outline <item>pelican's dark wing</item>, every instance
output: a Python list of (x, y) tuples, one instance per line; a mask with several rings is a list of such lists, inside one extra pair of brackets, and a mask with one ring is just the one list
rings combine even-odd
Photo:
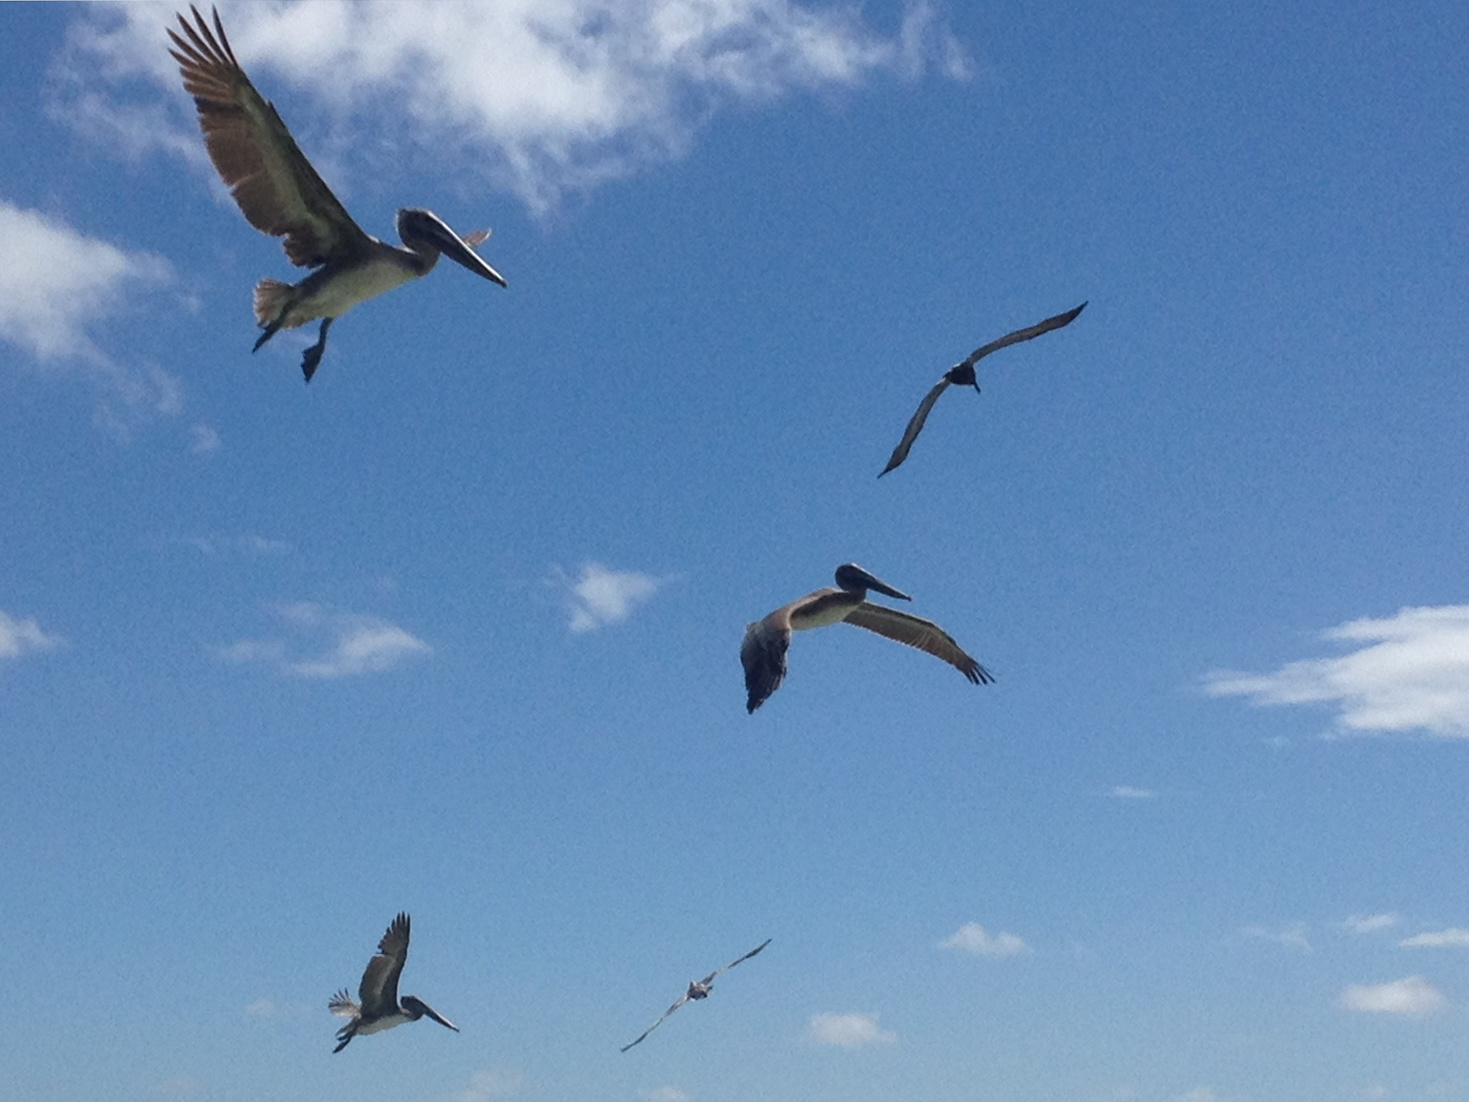
[(878, 477), (882, 476), (899, 466), (906, 458), (915, 440), (922, 429), (931, 410), (938, 399), (951, 383), (947, 375), (938, 381), (926, 395), (913, 415), (905, 429), (902, 438), (892, 453), (884, 469)]
[(374, 1017), (395, 1011), (398, 1007), (398, 985), (400, 976), (406, 962), (410, 937), (410, 920), (407, 914), (399, 913), (389, 927), (379, 944), (378, 953), (372, 957), (363, 975), (359, 988), (359, 999), (366, 1017)]
[(1084, 302), (1076, 308), (1046, 319), (1032, 326), (1011, 332), (974, 350), (967, 358), (944, 375), (926, 395), (908, 424), (900, 441), (879, 477), (899, 466), (905, 459), (936, 401), (949, 384), (975, 385), (974, 365), (981, 359), (994, 352), (1014, 344), (1030, 340), (1043, 334), (1067, 325), (1079, 315), (1088, 303)]
[(740, 653), (747, 691), (747, 712), (752, 713), (780, 687), (787, 670), (787, 653), (792, 633), (788, 614), (789, 605), (762, 620), (749, 624), (743, 640)]
[(318, 266), (330, 259), (349, 257), (368, 247), (370, 239), (354, 221), (302, 153), (275, 108), (258, 93), (234, 57), (216, 8), (212, 28), (192, 4), (193, 25), (181, 13), (177, 16), (185, 38), (171, 28), (168, 33), (174, 45), (170, 52), (179, 65), (185, 89), (195, 99), (200, 125), (211, 160), (250, 224), (266, 234), (283, 237), (288, 259), (297, 266)]
[(707, 986), (719, 975), (761, 952), (769, 944), (772, 939), (767, 940), (735, 960), (705, 977), (702, 984)]
[(622, 1047), (620, 1051), (625, 1052), (641, 1042), (655, 1029), (674, 1012), (690, 1000), (689, 994), (685, 993), (669, 1007), (666, 1011), (635, 1040)]
[(847, 615), (844, 622), (858, 626), (937, 657), (954, 666), (973, 683), (993, 683), (994, 677), (958, 645), (956, 641), (935, 623), (885, 606), (864, 602)]

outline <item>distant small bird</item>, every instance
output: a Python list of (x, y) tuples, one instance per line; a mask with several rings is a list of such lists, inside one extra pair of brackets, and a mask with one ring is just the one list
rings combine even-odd
[(622, 1047), (620, 1051), (625, 1052), (641, 1042), (659, 1025), (675, 1011), (691, 1000), (701, 1000), (707, 998), (710, 993), (713, 981), (717, 976), (759, 953), (769, 944), (772, 939), (768, 939), (760, 945), (723, 967), (711, 973), (701, 980), (691, 981), (686, 992), (665, 1011), (652, 1025), (633, 1041)]
[(1086, 301), (1074, 309), (1047, 319), (1035, 325), (1012, 332), (975, 350), (968, 358), (948, 371), (926, 395), (908, 424), (899, 443), (892, 453), (879, 478), (903, 463), (938, 398), (950, 384), (973, 387), (979, 392), (974, 366), (979, 360), (994, 352), (1014, 344), (1030, 340), (1045, 333), (1066, 326), (1078, 316), (1086, 306)]
[(294, 328), (321, 317), (318, 340), (303, 355), (302, 369), (308, 384), (321, 360), (330, 324), (358, 304), (429, 273), (441, 254), (486, 279), (505, 287), (507, 281), (472, 250), (489, 237), (489, 231), (478, 231), (461, 238), (432, 212), (420, 209), (400, 209), (395, 222), (404, 247), (391, 246), (361, 230), (305, 157), (274, 107), (258, 93), (236, 60), (215, 8), (212, 29), (193, 5), (194, 25), (181, 14), (176, 17), (188, 41), (170, 28), (168, 32), (187, 92), (194, 97), (208, 154), (250, 224), (265, 234), (284, 237), (284, 248), (291, 264), (318, 269), (296, 285), (263, 278), (254, 290), (254, 313), (263, 332), (253, 347), (256, 351), (281, 328)]
[(747, 711), (752, 713), (779, 688), (787, 671), (787, 653), (793, 631), (810, 629), (841, 622), (853, 624), (942, 659), (960, 671), (972, 683), (990, 683), (994, 680), (988, 671), (965, 652), (954, 639), (933, 622), (865, 601), (868, 589), (899, 599), (912, 600), (908, 595), (889, 586), (854, 563), (839, 565), (834, 575), (839, 589), (823, 588), (778, 609), (761, 620), (748, 625), (740, 651), (748, 696)]
[(360, 1005), (351, 999), (345, 988), (333, 996), (328, 1005), (332, 1014), (351, 1019), (336, 1035), (338, 1043), (332, 1052), (340, 1052), (355, 1036), (372, 1034), (427, 1017), (456, 1032), (458, 1028), (414, 995), (405, 995), (399, 1002), (398, 989), (399, 979), (406, 961), (410, 936), (410, 917), (401, 911), (388, 928), (364, 973), (359, 988)]

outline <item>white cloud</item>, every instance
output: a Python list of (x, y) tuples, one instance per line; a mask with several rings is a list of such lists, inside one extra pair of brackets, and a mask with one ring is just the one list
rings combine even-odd
[(1363, 645), (1342, 657), (1293, 661), (1270, 675), (1216, 672), (1206, 677), (1206, 689), (1212, 696), (1243, 695), (1260, 705), (1326, 703), (1338, 709), (1336, 727), (1343, 732), (1394, 731), (1422, 731), (1441, 737), (1469, 737), (1469, 605), (1405, 608), (1388, 619), (1359, 619), (1324, 632), (1325, 639)]
[(1342, 1008), (1358, 1012), (1415, 1015), (1427, 1014), (1443, 1007), (1448, 1000), (1421, 976), (1413, 975), (1403, 979), (1377, 985), (1350, 985), (1339, 995), (1338, 1004)]
[(63, 640), (58, 636), (44, 632), (33, 617), (21, 621), (0, 610), (0, 659), (17, 658), (25, 654), (52, 649), (60, 645)]
[(1448, 928), (1443, 930), (1417, 934), (1402, 940), (1398, 943), (1400, 947), (1459, 948), (1469, 948), (1469, 929), (1459, 928)]
[(1374, 933), (1397, 925), (1400, 920), (1398, 915), (1393, 913), (1350, 915), (1343, 921), (1342, 926), (1352, 933), (1361, 934)]
[(820, 1044), (851, 1048), (868, 1045), (896, 1043), (897, 1034), (879, 1028), (877, 1013), (849, 1013), (818, 1013), (810, 1019), (808, 1035), (811, 1040)]
[(655, 1089), (643, 1092), (642, 1096), (645, 1102), (690, 1102), (689, 1095), (674, 1086), (664, 1086)]
[(166, 282), (170, 268), (161, 258), (143, 253), (129, 253), (103, 241), (83, 235), (61, 221), (34, 210), (22, 208), (0, 199), (0, 241), (5, 241), (6, 263), (0, 266), (0, 336), (42, 361), (76, 357), (99, 364), (106, 362), (88, 334), (88, 326), (120, 311), (127, 289), (143, 284)]
[(190, 451), (194, 454), (208, 454), (218, 450), (222, 444), (218, 431), (211, 426), (202, 423), (198, 423), (190, 427)]
[(1302, 922), (1294, 922), (1275, 930), (1259, 925), (1246, 926), (1240, 931), (1244, 936), (1310, 952), (1311, 948), (1306, 932), (1306, 924)]
[(274, 1017), (277, 1013), (276, 1004), (269, 998), (263, 997), (253, 1001), (245, 1006), (244, 1012), (247, 1017), (265, 1018)]
[(569, 629), (575, 633), (584, 633), (626, 619), (636, 605), (648, 600), (662, 584), (659, 579), (642, 573), (611, 570), (594, 561), (582, 565), (579, 578), (573, 582), (558, 569), (554, 572), (557, 582), (564, 589), (567, 608), (570, 615)]
[(1108, 793), (1110, 797), (1118, 799), (1139, 800), (1146, 800), (1155, 798), (1157, 794), (1155, 790), (1147, 788), (1121, 785), (1112, 788)]
[[(296, 645), (282, 638), (244, 639), (218, 649), (220, 657), (235, 662), (260, 662), (272, 665), (283, 674), (310, 679), (329, 679), (388, 671), (417, 656), (433, 653), (429, 645), (398, 626), (377, 617), (331, 610), (310, 601), (280, 606), (274, 612), (294, 633)], [(317, 652), (307, 657), (294, 656), (304, 642)]]
[(942, 948), (957, 949), (974, 955), (1007, 957), (1029, 953), (1031, 949), (1024, 940), (1016, 935), (1005, 932), (991, 934), (980, 924), (972, 922), (963, 925), (950, 937), (939, 943)]
[(487, 1069), (473, 1073), (468, 1084), (451, 1095), (452, 1102), (493, 1102), (498, 1099), (510, 1098), (521, 1092), (525, 1082), (525, 1075), (520, 1069)]
[[(452, 149), (537, 210), (548, 209), (564, 193), (633, 174), (645, 164), (679, 155), (712, 115), (729, 104), (769, 102), (793, 92), (854, 87), (883, 72), (914, 80), (930, 68), (957, 80), (969, 76), (965, 53), (926, 2), (910, 4), (894, 34), (870, 27), (854, 4), (815, 5), (794, 0), (639, 0), (611, 5), (602, 0), (501, 0), (493, 5), (461, 0), (422, 5), (320, 2), (233, 6), (227, 13), (227, 33), (242, 63), (300, 136), (307, 119), (327, 113), (339, 133), (371, 127), (377, 143), (391, 151)], [(131, 152), (153, 145), (179, 149), (183, 124), (160, 127), (156, 102), (125, 104), (120, 78), (142, 71), (180, 98), (177, 71), (159, 44), (165, 17), (157, 6), (120, 4), (90, 17), (72, 34), (57, 117), (79, 114), (86, 132), (99, 136), (113, 127)], [(113, 86), (111, 97), (100, 94), (103, 81)]]

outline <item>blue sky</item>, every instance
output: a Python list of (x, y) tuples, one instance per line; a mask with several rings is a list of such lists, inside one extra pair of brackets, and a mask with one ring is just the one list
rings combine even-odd
[[(297, 368), (313, 330), (282, 333), (254, 356), (250, 290), (258, 277), (295, 278), (277, 243), (250, 229), (213, 174), (165, 43), (170, 5), (6, 5), (1, 11), (0, 270), (0, 868), (7, 1077), (28, 1100), (309, 1100), (402, 1095), (439, 1101), (747, 1102), (750, 1098), (1220, 1102), (1469, 1099), (1469, 803), (1468, 391), (1463, 320), (1469, 285), (1468, 11), (1460, 4), (1124, 7), (511, 0), (492, 6), (229, 5), (222, 14), (239, 58), (363, 228), (390, 239), (398, 206), (428, 206), (462, 231), (494, 227), (482, 254), (510, 280), (504, 291), (449, 265), (344, 317), (309, 388)], [(904, 590), (998, 678), (976, 688), (940, 662), (843, 625), (796, 637), (785, 686), (750, 717), (737, 654), (744, 624), (823, 584), (850, 559)], [(405, 983), (463, 1030), (415, 1024), (332, 1051), (331, 992), (352, 986), (397, 910), (415, 920)], [(981, 362), (981, 390), (946, 394), (903, 468), (876, 478), (920, 396), (972, 347), (1088, 300), (1075, 324)], [(619, 1053), (684, 987), (768, 937), (772, 944), (628, 1053)]]

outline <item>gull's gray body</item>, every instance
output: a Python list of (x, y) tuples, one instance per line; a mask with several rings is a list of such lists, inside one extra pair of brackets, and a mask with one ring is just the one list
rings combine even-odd
[(712, 972), (701, 980), (691, 981), (685, 993), (677, 1000), (651, 1025), (637, 1038), (620, 1049), (625, 1052), (641, 1042), (666, 1019), (674, 1012), (691, 1000), (701, 1000), (709, 996), (713, 981), (717, 976), (759, 953), (769, 944), (771, 939), (767, 939), (765, 942), (723, 967)]

